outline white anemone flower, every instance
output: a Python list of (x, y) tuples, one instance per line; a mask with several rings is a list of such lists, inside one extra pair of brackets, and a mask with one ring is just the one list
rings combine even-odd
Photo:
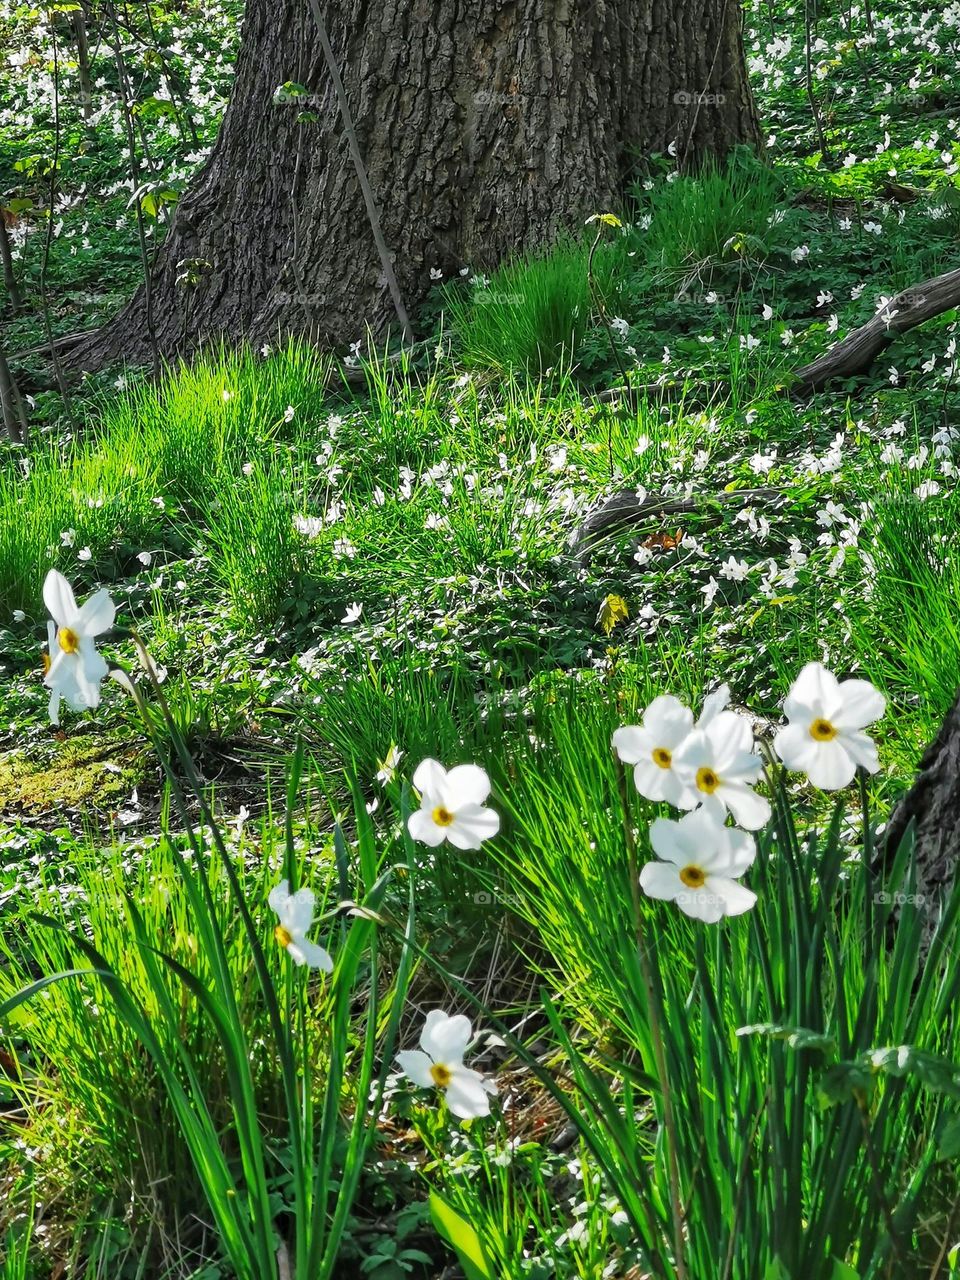
[(724, 917), (742, 914), (755, 904), (757, 895), (737, 881), (754, 862), (756, 851), (753, 835), (727, 826), (713, 808), (702, 807), (676, 820), (658, 818), (650, 826), (651, 847), (663, 861), (644, 864), (638, 880), (644, 892), (651, 897), (673, 901), (687, 915), (708, 923), (715, 923)]
[(271, 890), (268, 900), (270, 908), (277, 914), (279, 922), (274, 931), (276, 942), (285, 950), (295, 964), (330, 973), (333, 969), (333, 962), (328, 952), (317, 944), (308, 940), (305, 936), (312, 926), (315, 906), (315, 896), (312, 890), (303, 887), (291, 895), (289, 888), (289, 882), (285, 879)]
[(804, 771), (813, 785), (824, 790), (838, 790), (852, 782), (858, 764), (871, 773), (880, 768), (876, 745), (864, 731), (865, 727), (884, 715), (886, 699), (868, 680), (852, 679), (841, 682), (820, 663), (812, 662), (803, 667), (783, 704), (789, 723), (777, 733), (773, 745), (786, 768)]
[(494, 837), (500, 829), (499, 814), (483, 805), (490, 793), (490, 782), (485, 770), (473, 764), (459, 765), (448, 771), (436, 760), (428, 758), (419, 765), (413, 777), (413, 785), (421, 795), (421, 808), (409, 816), (408, 829), (413, 838), (431, 847), (439, 846), (446, 839), (455, 847), (462, 850), (479, 849), (484, 840)]
[(51, 689), (50, 716), (54, 724), (59, 723), (59, 705), (62, 697), (75, 710), (96, 708), (100, 701), (100, 684), (109, 672), (108, 664), (96, 649), (94, 638), (113, 626), (116, 611), (114, 603), (106, 589), (100, 589), (79, 608), (68, 582), (56, 569), (50, 569), (44, 582), (43, 599), (53, 619), (48, 623), (49, 661), (43, 682)]
[(614, 732), (612, 740), (613, 747), (622, 762), (634, 766), (634, 781), (637, 791), (647, 799), (667, 802), (681, 808), (692, 808), (697, 802), (697, 796), (677, 774), (674, 765), (674, 753), (693, 729), (694, 720), (692, 711), (671, 695), (662, 695), (653, 699), (644, 712), (640, 724), (621, 727)]
[(420, 1039), (420, 1049), (400, 1052), (397, 1057), (403, 1072), (413, 1083), (421, 1087), (434, 1087), (443, 1090), (449, 1110), (460, 1119), (471, 1119), (488, 1115), (490, 1110), (489, 1096), (497, 1096), (497, 1087), (476, 1071), (463, 1065), (463, 1059), (472, 1038), (472, 1028), (469, 1019), (463, 1015), (450, 1016), (441, 1010), (431, 1010), (427, 1015)]
[(738, 824), (749, 830), (757, 830), (768, 821), (771, 811), (769, 802), (751, 789), (763, 774), (763, 761), (753, 750), (754, 742), (752, 726), (747, 717), (728, 710), (718, 710), (707, 723), (706, 728), (694, 730), (675, 754), (675, 767), (681, 779), (695, 795), (694, 802), (713, 807), (719, 814), (728, 809)]

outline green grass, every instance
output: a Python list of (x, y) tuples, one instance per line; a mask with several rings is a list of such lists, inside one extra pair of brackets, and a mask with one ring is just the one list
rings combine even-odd
[[(831, 801), (793, 782), (748, 878), (760, 899), (751, 915), (708, 930), (647, 899), (638, 908), (611, 732), (667, 690), (694, 706), (724, 680), (768, 730), (799, 667), (811, 658), (874, 681), (889, 697), (868, 811), (882, 824), (959, 687), (954, 312), (893, 343), (869, 375), (801, 402), (789, 394), (791, 373), (873, 314), (879, 299), (955, 263), (958, 199), (950, 122), (956, 114), (954, 27), (937, 13), (918, 44), (903, 6), (878, 2), (873, 40), (857, 12), (818, 13), (814, 73), (832, 158), (822, 157), (803, 85), (802, 22), (759, 2), (747, 6), (747, 40), (770, 144), (765, 156), (677, 177), (665, 156), (644, 166), (619, 230), (604, 230), (592, 297), (585, 270), (592, 233), (438, 290), (422, 318), (430, 353), (397, 367), (375, 355), (353, 385), (307, 345), (214, 351), (152, 384), (132, 369), (91, 379), (68, 422), (38, 360), (17, 362), (35, 398), (33, 453), (0, 455), (0, 804), (0, 1004), (40, 976), (71, 968), (93, 944), (146, 1012), (141, 1024), (89, 978), (54, 983), (11, 1012), (0, 1049), (0, 1276), (274, 1280), (273, 1232), (303, 1246), (306, 1218), (341, 1236), (309, 1278), (347, 1268), (381, 1279), (434, 1280), (455, 1258), (430, 1220), (427, 1190), (439, 1192), (499, 1275), (533, 1280), (652, 1273), (672, 1248), (665, 1103), (650, 1009), (660, 1010), (693, 1280), (882, 1280), (902, 1273), (956, 1280), (955, 1080), (957, 963), (949, 944), (923, 968), (908, 855), (874, 883), (859, 793), (834, 823)], [(105, 584), (121, 609), (105, 653), (131, 667), (133, 625), (164, 675), (147, 724), (163, 752), (186, 739), (212, 797), (229, 864), (205, 825), (198, 865), (209, 868), (212, 911), (175, 858), (189, 824), (174, 803), (184, 761), (165, 787), (129, 699), (112, 683), (97, 714), (65, 719), (66, 741), (50, 735), (37, 655), (45, 635), (40, 585), (55, 564), (86, 594)], [(316, 1171), (344, 1173), (347, 1192), (327, 1183), (308, 1216), (290, 1137), (290, 1081), (269, 1016), (269, 990), (288, 992), (281, 955), (268, 946), (265, 988), (252, 959), (273, 928), (265, 899), (286, 858), (334, 910), (391, 869), (376, 925), (347, 905), (316, 926), (333, 953), (357, 924), (378, 947), (350, 954), (355, 982), (335, 1017), (317, 981), (306, 985), (305, 1058), (317, 1069), (299, 1107), (317, 1106)], [(105, 193), (126, 173), (113, 135), (68, 120), (62, 189), (87, 183), (104, 226), (85, 248), (90, 200), (64, 208), (49, 270), (56, 332), (90, 322), (135, 284), (137, 253), (124, 197)], [(461, 1009), (508, 1044), (476, 1051), (511, 1103), (503, 1118), (461, 1129), (432, 1097), (391, 1078), (369, 1157), (344, 1144), (392, 1024), (412, 1047), (424, 1010)], [(425, 756), (487, 768), (502, 835), (478, 853), (408, 846), (401, 837), (412, 772)], [(38, 105), (21, 140), (19, 81), (0, 120), (2, 200), (42, 196), (37, 157), (51, 147), (49, 104)], [(570, 542), (590, 507), (624, 486), (685, 507), (613, 533), (585, 555)], [(222, 18), (154, 9), (162, 33), (183, 22), (197, 37), (176, 67), (214, 90)], [(155, 155), (180, 184), (195, 144), (156, 103), (142, 112)], [(393, 994), (411, 889), (421, 952), (406, 1008)], [(137, 13), (129, 49), (145, 102), (162, 87)], [(182, 964), (236, 1016), (223, 1036), (198, 988), (156, 955)], [(41, 215), (35, 206), (18, 273), (35, 288)], [(299, 749), (305, 768), (286, 829), (278, 797)], [(41, 341), (33, 306), (6, 330), (12, 348)], [(605, 635), (597, 614), (610, 593), (624, 598), (629, 616)], [(20, 8), (0, 25), (26, 48), (37, 23)], [(630, 797), (640, 861), (653, 808)], [(222, 871), (235, 867), (257, 944)], [(601, 400), (624, 366), (635, 393)], [(213, 97), (197, 115), (204, 142), (217, 123)], [(869, 1052), (909, 1045), (901, 1060)]]

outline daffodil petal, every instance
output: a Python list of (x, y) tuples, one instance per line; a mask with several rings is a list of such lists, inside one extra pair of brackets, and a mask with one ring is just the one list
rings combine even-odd
[(453, 811), (467, 805), (482, 805), (490, 793), (490, 782), (487, 773), (477, 765), (465, 764), (456, 766), (447, 773), (445, 784), (445, 795), (449, 806)]
[(76, 617), (77, 608), (73, 590), (65, 578), (55, 569), (51, 569), (46, 576), (43, 587), (43, 599), (45, 605), (58, 627), (66, 626)]
[(447, 1015), (443, 1010), (433, 1010), (428, 1013), (420, 1040), (420, 1046), (435, 1061), (450, 1065), (461, 1063), (472, 1036), (472, 1027), (469, 1019), (464, 1015)]
[(77, 615), (75, 625), (77, 630), (90, 637), (98, 635), (112, 627), (115, 621), (116, 607), (106, 588), (102, 588), (84, 602)]
[(404, 1075), (415, 1084), (421, 1087), (434, 1087), (434, 1082), (431, 1074), (432, 1060), (427, 1054), (417, 1050), (400, 1051), (396, 1056)]
[(468, 1068), (460, 1068), (454, 1072), (453, 1079), (445, 1091), (446, 1102), (451, 1112), (462, 1119), (480, 1118), (490, 1113), (490, 1089), (480, 1074)]

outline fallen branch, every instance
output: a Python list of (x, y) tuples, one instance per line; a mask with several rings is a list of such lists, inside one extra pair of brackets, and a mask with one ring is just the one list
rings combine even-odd
[(589, 512), (573, 538), (572, 548), (582, 561), (586, 561), (595, 545), (604, 538), (651, 518), (699, 512), (712, 503), (723, 504), (731, 503), (744, 504), (770, 501), (786, 496), (783, 490), (769, 487), (726, 491), (716, 494), (703, 494), (684, 499), (655, 495), (641, 499), (635, 489), (626, 489), (619, 491)]
[(803, 395), (817, 391), (832, 379), (852, 377), (867, 370), (878, 356), (899, 334), (904, 333), (960, 304), (960, 268), (929, 279), (900, 292), (892, 299), (869, 321), (849, 334), (824, 355), (797, 371), (798, 384), (794, 389), (796, 393)]

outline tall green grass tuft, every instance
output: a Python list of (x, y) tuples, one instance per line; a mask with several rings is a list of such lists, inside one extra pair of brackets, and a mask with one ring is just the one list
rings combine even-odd
[[(487, 276), (474, 278), (472, 294), (466, 299), (451, 290), (447, 292), (447, 306), (464, 365), (504, 373), (520, 369), (533, 375), (572, 364), (591, 317), (592, 297), (587, 273), (588, 247), (583, 243), (567, 238), (546, 253), (508, 263)], [(616, 251), (606, 246), (597, 253), (594, 263), (595, 286), (603, 293), (611, 292), (617, 259)]]
[[(949, 1148), (938, 1137), (957, 1124), (960, 1027), (954, 1005), (960, 989), (960, 958), (949, 944), (960, 910), (960, 887), (949, 901), (926, 962), (921, 958), (921, 919), (909, 841), (882, 883), (874, 877), (871, 822), (865, 787), (861, 795), (862, 855), (845, 857), (842, 800), (826, 829), (800, 836), (779, 774), (771, 774), (776, 813), (750, 878), (759, 901), (749, 915), (707, 928), (661, 903), (637, 898), (627, 830), (645, 829), (655, 807), (634, 801), (625, 813), (620, 770), (609, 752), (609, 727), (620, 718), (613, 704), (589, 714), (559, 715), (516, 750), (509, 787), (502, 792), (507, 836), (495, 848), (505, 876), (500, 890), (545, 944), (544, 979), (555, 994), (544, 1004), (553, 1035), (566, 1052), (588, 1117), (581, 1128), (635, 1231), (652, 1275), (672, 1278), (675, 1254), (663, 1085), (643, 1086), (637, 1073), (662, 1081), (654, 1044), (660, 1024), (675, 1127), (687, 1270), (691, 1278), (739, 1276), (880, 1279), (909, 1273), (922, 1208)], [(651, 857), (641, 836), (638, 861)]]
[[(338, 1251), (374, 1135), (410, 969), (405, 950), (389, 974), (384, 971), (378, 944), (378, 918), (389, 878), (358, 804), (355, 855), (336, 826), (331, 857), (318, 868), (305, 864), (295, 838), (293, 816), (302, 774), (302, 754), (291, 759), (284, 837), (277, 866), (265, 858), (249, 874), (213, 820), (193, 765), (172, 719), (165, 724), (178, 764), (167, 773), (185, 829), (186, 849), (168, 837), (161, 846), (165, 860), (143, 869), (139, 893), (127, 881), (120, 858), (97, 880), (90, 866), (79, 909), (23, 910), (26, 935), (2, 931), (5, 964), (0, 970), (0, 1030), (42, 1045), (51, 1062), (50, 1089), (81, 1110), (106, 1159), (147, 1162), (140, 1171), (153, 1195), (186, 1196), (178, 1216), (195, 1216), (201, 1199), (236, 1280), (314, 1280), (335, 1275)], [(283, 877), (294, 888), (314, 880), (335, 963), (329, 979), (297, 969), (272, 939), (276, 918), (267, 905), (267, 889)], [(26, 1077), (12, 1086), (30, 1102), (37, 1083)], [(187, 794), (200, 809), (204, 826), (196, 831), (190, 821)], [(339, 920), (337, 904), (344, 894), (352, 898)], [(117, 1146), (120, 1135), (132, 1138), (132, 1147)], [(412, 898), (405, 933), (412, 930)]]
[(736, 150), (724, 165), (707, 165), (694, 175), (681, 175), (669, 183), (658, 183), (650, 194), (637, 187), (633, 193), (640, 212), (651, 219), (648, 228), (634, 232), (630, 244), (656, 272), (671, 280), (708, 265), (766, 257), (771, 218), (783, 202), (783, 180), (747, 150)]
[[(96, 406), (88, 434), (79, 441), (38, 443), (26, 467), (14, 459), (0, 466), (0, 601), (6, 610), (36, 608), (43, 575), (51, 565), (70, 571), (77, 566), (77, 551), (86, 548), (101, 575), (108, 566), (126, 570), (138, 551), (169, 545), (182, 550), (182, 512), (195, 519), (228, 494), (246, 464), (285, 449), (319, 415), (326, 399), (330, 363), (304, 344), (290, 343), (265, 359), (246, 349), (213, 351), (194, 364), (170, 369), (157, 384), (140, 383)], [(284, 564), (284, 547), (265, 546), (263, 554)], [(270, 523), (261, 492), (259, 513), (250, 520)], [(245, 537), (248, 529), (239, 522), (237, 536)]]

